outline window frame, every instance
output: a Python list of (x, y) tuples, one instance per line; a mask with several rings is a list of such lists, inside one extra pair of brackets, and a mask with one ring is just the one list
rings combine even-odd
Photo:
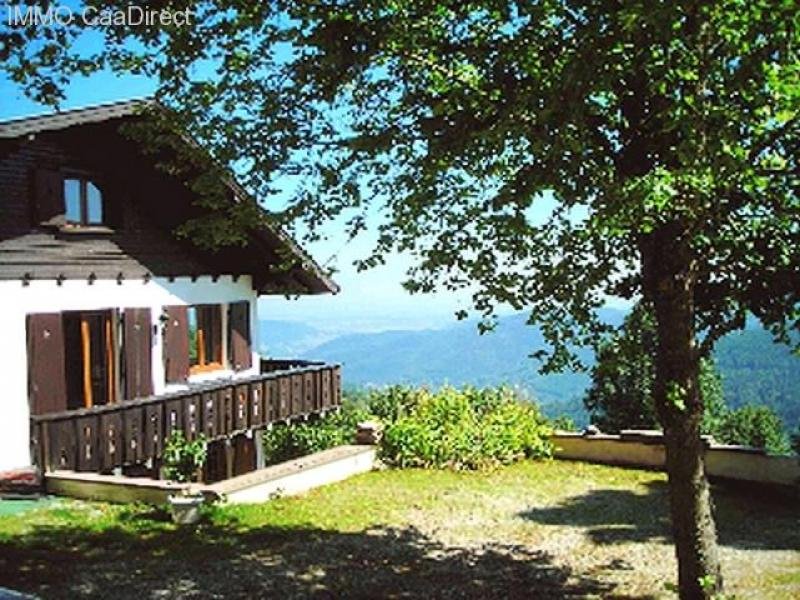
[[(69, 310), (61, 312), (65, 356), (76, 355), (65, 367), (66, 383), (65, 394), (67, 406), (65, 410), (74, 410), (116, 404), (120, 401), (120, 357), (122, 349), (119, 330), (120, 318), (119, 308), (89, 310)], [(101, 377), (98, 383), (94, 374), (96, 369), (101, 369)], [(98, 384), (102, 393), (96, 397), (94, 391)], [(94, 344), (99, 341), (99, 347)]]
[[(199, 304), (188, 305), (186, 309), (195, 311), (195, 329), (194, 344), (195, 364), (192, 359), (191, 319), (188, 319), (189, 351), (189, 376), (223, 370), (227, 368), (224, 349), (224, 304), (218, 303), (203, 303)], [(212, 336), (211, 346), (214, 355), (210, 360), (206, 353), (207, 327), (201, 327), (201, 324), (206, 325), (205, 317), (201, 323), (201, 314), (206, 314), (210, 310), (216, 311), (216, 322), (211, 318), (211, 326), (216, 326), (216, 332), (210, 332)]]
[[(70, 169), (62, 172), (61, 183), (61, 191), (64, 214), (65, 227), (69, 229), (104, 228), (108, 227), (107, 208), (102, 183), (96, 175), (90, 172)], [(68, 180), (77, 180), (79, 184), (79, 201), (80, 221), (68, 220), (67, 214), (66, 184)], [(89, 222), (89, 210), (88, 187), (91, 183), (98, 191), (100, 195), (100, 220), (96, 222)]]

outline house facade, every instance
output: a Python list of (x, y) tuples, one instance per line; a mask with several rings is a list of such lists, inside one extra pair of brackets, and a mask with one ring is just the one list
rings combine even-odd
[[(175, 427), (220, 442), (222, 461), (233, 462), (231, 439), (241, 437), (245, 461), (255, 464), (257, 430), (280, 418), (309, 414), (335, 404), (338, 394), (338, 372), (327, 367), (262, 361), (258, 355), (257, 299), (260, 294), (309, 294), (337, 292), (337, 287), (293, 241), (271, 225), (259, 225), (247, 232), (247, 245), (208, 251), (175, 236), (175, 227), (202, 212), (188, 186), (164, 171), (119, 127), (141, 117), (141, 102), (125, 102), (0, 123), (0, 376), (0, 471), (35, 464), (43, 469), (102, 470), (152, 468), (165, 437)], [(231, 202), (254, 201), (230, 181)]]

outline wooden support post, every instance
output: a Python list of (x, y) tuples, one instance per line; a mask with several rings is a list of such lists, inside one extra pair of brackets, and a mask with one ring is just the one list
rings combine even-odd
[(49, 423), (45, 421), (38, 424), (39, 432), (39, 441), (41, 462), (39, 466), (41, 470), (42, 474), (51, 470), (50, 457), (50, 446)]
[(228, 437), (225, 440), (225, 449), (226, 471), (226, 479), (231, 479), (234, 475), (234, 464), (235, 458), (234, 447), (232, 443), (232, 438)]
[(83, 380), (84, 404), (87, 409), (93, 407), (91, 372), (91, 347), (89, 322), (86, 318), (82, 318), (80, 323), (83, 366)]
[(205, 337), (205, 333), (202, 328), (198, 327), (196, 331), (196, 346), (197, 364), (200, 366), (206, 366)]
[(114, 340), (112, 325), (112, 319), (110, 315), (104, 319), (105, 329), (106, 362), (107, 396), (107, 403), (110, 404), (116, 402), (115, 385), (115, 363)]

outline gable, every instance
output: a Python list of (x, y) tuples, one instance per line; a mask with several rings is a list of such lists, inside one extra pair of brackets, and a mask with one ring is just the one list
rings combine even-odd
[[(83, 278), (92, 275), (99, 278), (159, 276), (252, 275), (255, 288), (262, 293), (316, 293), (337, 291), (336, 285), (322, 274), (318, 266), (288, 238), (275, 229), (261, 228), (249, 232), (246, 246), (225, 247), (211, 253), (175, 236), (174, 230), (189, 218), (202, 214), (191, 193), (182, 183), (156, 168), (153, 158), (143, 154), (133, 141), (119, 133), (119, 125), (132, 116), (120, 115), (108, 120), (98, 120), (81, 123), (63, 119), (55, 122), (61, 127), (49, 126), (35, 132), (16, 123), (12, 128), (0, 123), (0, 181), (3, 192), (0, 198), (0, 279), (31, 278)], [(102, 231), (70, 231), (40, 219), (41, 208), (37, 208), (37, 189), (42, 190), (43, 173), (57, 173), (61, 177), (70, 172), (83, 173), (97, 181), (102, 193), (107, 222)], [(278, 269), (287, 253), (295, 259), (289, 268)]]

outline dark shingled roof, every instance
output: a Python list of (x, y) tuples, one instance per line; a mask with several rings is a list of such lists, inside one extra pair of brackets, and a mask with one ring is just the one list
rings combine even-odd
[(0, 138), (16, 138), (45, 131), (59, 130), (73, 126), (104, 122), (113, 119), (129, 116), (140, 113), (146, 106), (154, 104), (153, 100), (145, 98), (108, 103), (68, 110), (49, 114), (45, 114), (0, 121)]
[[(0, 139), (12, 139), (24, 137), (39, 133), (104, 122), (140, 114), (149, 106), (157, 105), (156, 100), (149, 98), (143, 98), (109, 103), (45, 114), (0, 121)], [(298, 284), (298, 289), (279, 290), (279, 292), (308, 294), (325, 293), (337, 293), (340, 288), (333, 280), (328, 277), (314, 260), (300, 248), (296, 242), (277, 227), (267, 225), (255, 232), (258, 237), (271, 248), (283, 248), (296, 258), (296, 264), (288, 273)], [(251, 197), (232, 177), (227, 183), (231, 188), (236, 198)]]

